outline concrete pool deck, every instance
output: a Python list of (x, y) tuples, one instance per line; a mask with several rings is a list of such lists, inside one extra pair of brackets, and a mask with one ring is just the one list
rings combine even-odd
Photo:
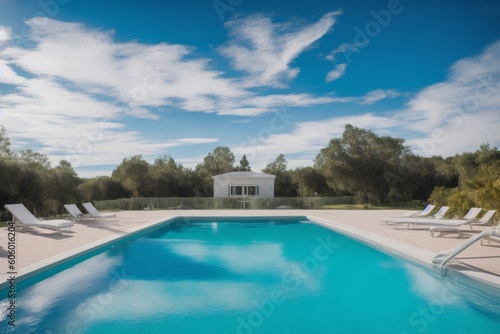
[[(448, 234), (441, 237), (431, 237), (428, 229), (417, 229), (413, 230), (389, 228), (380, 224), (382, 219), (402, 216), (405, 210), (158, 210), (156, 211), (121, 211), (116, 213), (116, 217), (103, 220), (85, 220), (74, 224), (72, 231), (59, 234), (50, 230), (34, 228), (26, 232), (16, 232), (16, 248), (15, 271), (18, 278), (26, 277), (56, 263), (137, 231), (175, 217), (199, 217), (264, 216), (268, 217), (279, 216), (306, 216), (324, 226), (345, 234), (353, 236), (385, 252), (398, 255), (431, 268), (431, 259), (438, 253), (454, 248), (464, 243), (470, 237), (492, 227), (475, 225), (472, 232), (466, 225), (460, 229), (464, 231), (459, 239), (456, 234)], [(500, 288), (500, 245), (484, 246), (477, 242), (456, 257), (448, 266), (453, 270)], [(7, 244), (7, 228), (0, 228), (0, 288), (4, 287), (9, 275)]]

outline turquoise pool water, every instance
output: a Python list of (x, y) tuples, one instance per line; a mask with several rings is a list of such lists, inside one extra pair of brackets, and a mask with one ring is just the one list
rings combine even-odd
[[(339, 234), (308, 222), (293, 220), (232, 221), (213, 219), (208, 220), (173, 223), (83, 257), (34, 278), (18, 284), (16, 332), (23, 333), (302, 333), (500, 333), (500, 300), (461, 286), (450, 280), (437, 279), (428, 271), (387, 255)], [(4, 299), (0, 304), (1, 333), (13, 331), (5, 322), (8, 299)], [(2, 291), (0, 297), (5, 298), (8, 292)]]

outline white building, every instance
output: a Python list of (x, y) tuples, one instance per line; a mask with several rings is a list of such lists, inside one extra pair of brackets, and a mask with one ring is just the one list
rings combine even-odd
[(269, 174), (253, 172), (232, 172), (218, 175), (212, 177), (214, 181), (214, 197), (274, 197), (274, 182), (275, 176)]

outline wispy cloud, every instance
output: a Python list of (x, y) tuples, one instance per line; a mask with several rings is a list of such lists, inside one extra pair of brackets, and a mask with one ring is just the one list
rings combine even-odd
[(500, 107), (500, 81), (500, 40), (487, 47), (480, 55), (457, 61), (450, 69), (447, 80), (430, 86), (419, 92), (408, 104), (408, 109), (399, 116), (408, 121), (408, 128), (422, 134), (411, 141), (423, 155), (436, 154), (450, 155), (456, 152), (476, 150), (481, 143), (489, 142), (494, 145), (500, 145), (500, 118), (498, 114)]
[[(0, 82), (10, 87), (0, 97), (0, 120), (15, 143), (24, 143), (48, 155), (55, 163), (59, 159), (69, 160), (76, 166), (113, 164), (132, 154), (154, 155), (161, 154), (167, 148), (216, 142), (218, 138), (173, 138), (169, 141), (156, 141), (141, 133), (127, 129), (121, 120), (126, 117), (152, 119), (160, 118), (157, 108), (167, 106), (186, 111), (215, 113), (225, 115), (255, 116), (286, 106), (306, 106), (330, 103), (339, 99), (303, 94), (267, 95), (253, 92), (240, 78), (227, 78), (223, 72), (214, 70), (210, 59), (193, 56), (194, 49), (190, 46), (162, 43), (153, 45), (136, 42), (115, 42), (112, 31), (90, 28), (80, 23), (64, 22), (48, 18), (43, 20), (31, 19), (25, 22), (28, 29), (24, 37), (32, 42), (29, 48), (11, 43), (10, 28), (0, 27)], [(304, 27), (289, 28), (286, 24), (273, 25), (271, 21), (262, 16), (252, 23), (252, 18), (244, 19), (244, 30), (250, 40), (258, 37), (258, 31), (250, 32), (264, 21), (270, 38), (284, 31), (284, 36), (279, 38), (279, 47), (267, 55), (272, 58), (254, 73), (270, 84), (281, 77), (283, 73), (292, 73), (288, 66), (293, 59), (329, 30), (337, 13), (330, 13), (314, 24)], [(266, 58), (263, 48), (256, 46), (249, 53)], [(99, 129), (97, 124), (110, 125)]]
[[(310, 48), (333, 27), (339, 12), (331, 12), (311, 24), (277, 23), (262, 15), (241, 18), (226, 24), (231, 36), (229, 42), (218, 49), (242, 75), (233, 77), (215, 68), (211, 59), (200, 57), (192, 46), (165, 43), (145, 44), (134, 41), (115, 41), (113, 32), (92, 28), (79, 23), (63, 22), (51, 19), (26, 21), (27, 31), (24, 37), (32, 42), (29, 47), (15, 45), (10, 28), (0, 27), (0, 81), (3, 85), (0, 97), (0, 124), (5, 126), (14, 143), (22, 142), (49, 155), (52, 160), (67, 159), (80, 166), (116, 164), (129, 155), (159, 156), (168, 148), (219, 142), (217, 137), (152, 139), (146, 134), (135, 131), (126, 125), (125, 118), (143, 118), (145, 123), (162, 117), (158, 109), (167, 107), (175, 110), (241, 116), (234, 123), (247, 124), (249, 118), (286, 108), (303, 108), (337, 103), (369, 105), (384, 99), (394, 98), (404, 93), (389, 89), (377, 89), (360, 96), (317, 95), (296, 91), (278, 94), (274, 88), (285, 88), (301, 71), (294, 63), (298, 56)], [(473, 150), (486, 140), (496, 145), (500, 144), (498, 131), (500, 100), (498, 79), (500, 75), (500, 41), (489, 46), (481, 55), (457, 61), (450, 69), (446, 80), (423, 89), (414, 96), (403, 110), (390, 111), (389, 117), (369, 114), (290, 124), (291, 132), (272, 135), (247, 145), (233, 145), (235, 154), (253, 154), (252, 167), (273, 160), (280, 152), (293, 156), (300, 163), (311, 158), (333, 137), (341, 135), (345, 123), (399, 136), (403, 133), (413, 147), (420, 147), (423, 154), (453, 154), (459, 150)], [(330, 79), (339, 78), (346, 73), (348, 61), (340, 63), (331, 73)], [(342, 45), (328, 56), (332, 61), (341, 52), (355, 52), (356, 45)], [(445, 134), (436, 140), (436, 131)]]
[[(352, 54), (355, 53), (359, 52), (360, 49), (364, 47), (368, 43), (342, 43), (339, 47), (335, 49), (328, 54), (324, 57), (328, 60), (333, 61), (340, 61), (350, 63)], [(338, 54), (342, 54), (344, 56), (343, 59), (338, 60)]]
[(296, 77), (301, 69), (289, 67), (293, 60), (303, 51), (328, 32), (335, 22), (337, 17), (342, 12), (332, 12), (325, 15), (316, 23), (306, 26), (295, 27), (289, 23), (285, 24), (274, 23), (267, 17), (259, 15), (236, 20), (226, 23), (232, 36), (232, 42), (228, 45), (220, 48), (221, 54), (230, 58), (234, 68), (245, 73), (249, 76), (245, 80), (246, 86), (264, 86), (285, 87), (287, 82)]
[[(342, 116), (310, 122), (295, 123), (292, 131), (285, 134), (275, 134), (255, 142), (250, 145), (236, 146), (232, 149), (239, 154), (247, 154), (253, 166), (264, 167), (266, 163), (273, 160), (278, 154), (283, 153), (289, 161), (289, 166), (297, 166), (311, 165), (314, 157), (334, 137), (341, 137), (345, 124), (351, 124), (358, 127), (372, 130), (378, 134), (406, 138), (406, 144), (410, 146), (415, 153), (426, 156), (439, 155), (447, 157), (460, 152), (477, 150), (482, 143), (488, 142), (493, 145), (500, 146), (500, 119), (498, 115), (500, 104), (500, 41), (497, 41), (477, 56), (460, 60), (451, 66), (448, 77), (445, 81), (426, 87), (416, 94), (402, 110), (392, 111), (386, 115), (364, 114), (352, 116)], [(384, 98), (393, 98), (402, 94), (393, 90), (376, 90), (354, 99), (361, 104), (372, 104)]]
[(9, 40), (11, 37), (11, 30), (9, 27), (1, 26), (0, 27), (0, 45), (5, 42)]
[(402, 94), (394, 90), (374, 90), (369, 92), (360, 98), (360, 104), (372, 104), (384, 99), (397, 97), (401, 95)]
[(78, 89), (94, 94), (104, 94), (132, 107), (141, 107), (167, 105), (176, 105), (175, 101), (193, 99), (206, 96), (230, 97), (243, 96), (247, 93), (229, 79), (222, 78), (221, 73), (209, 69), (209, 59), (187, 59), (192, 51), (191, 47), (164, 43), (149, 45), (132, 42), (119, 43), (113, 41), (112, 32), (88, 29), (81, 24), (56, 21), (51, 19), (44, 20), (43, 25), (40, 20), (30, 19), (25, 23), (31, 28), (30, 39), (37, 43), (35, 48), (7, 48), (3, 53), (12, 63), (35, 75), (44, 76), (78, 85)]
[(285, 154), (294, 166), (298, 165), (296, 160), (308, 161), (310, 166), (315, 156), (323, 148), (327, 146), (330, 139), (337, 137), (341, 137), (344, 130), (345, 124), (351, 124), (361, 128), (384, 129), (396, 126), (398, 123), (398, 119), (378, 116), (371, 114), (365, 114), (358, 116), (344, 116), (314, 121), (295, 123), (292, 132), (286, 133), (274, 134), (251, 143), (248, 143), (230, 148), (237, 155), (241, 155), (246, 154), (252, 166), (258, 169), (263, 168), (269, 162), (273, 160), (280, 154)]
[(246, 124), (251, 122), (251, 120), (247, 118), (245, 119), (240, 119), (231, 121), (231, 123), (240, 124)]
[(336, 66), (335, 69), (329, 72), (326, 77), (326, 82), (331, 82), (340, 78), (344, 75), (347, 67), (347, 64), (343, 63)]

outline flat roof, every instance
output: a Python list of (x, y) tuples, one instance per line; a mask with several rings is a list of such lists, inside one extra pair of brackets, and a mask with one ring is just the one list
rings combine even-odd
[(266, 178), (273, 179), (277, 176), (273, 175), (264, 173), (252, 172), (245, 172), (239, 171), (241, 172), (231, 172), (212, 176), (212, 178), (218, 178), (216, 179), (223, 178)]

